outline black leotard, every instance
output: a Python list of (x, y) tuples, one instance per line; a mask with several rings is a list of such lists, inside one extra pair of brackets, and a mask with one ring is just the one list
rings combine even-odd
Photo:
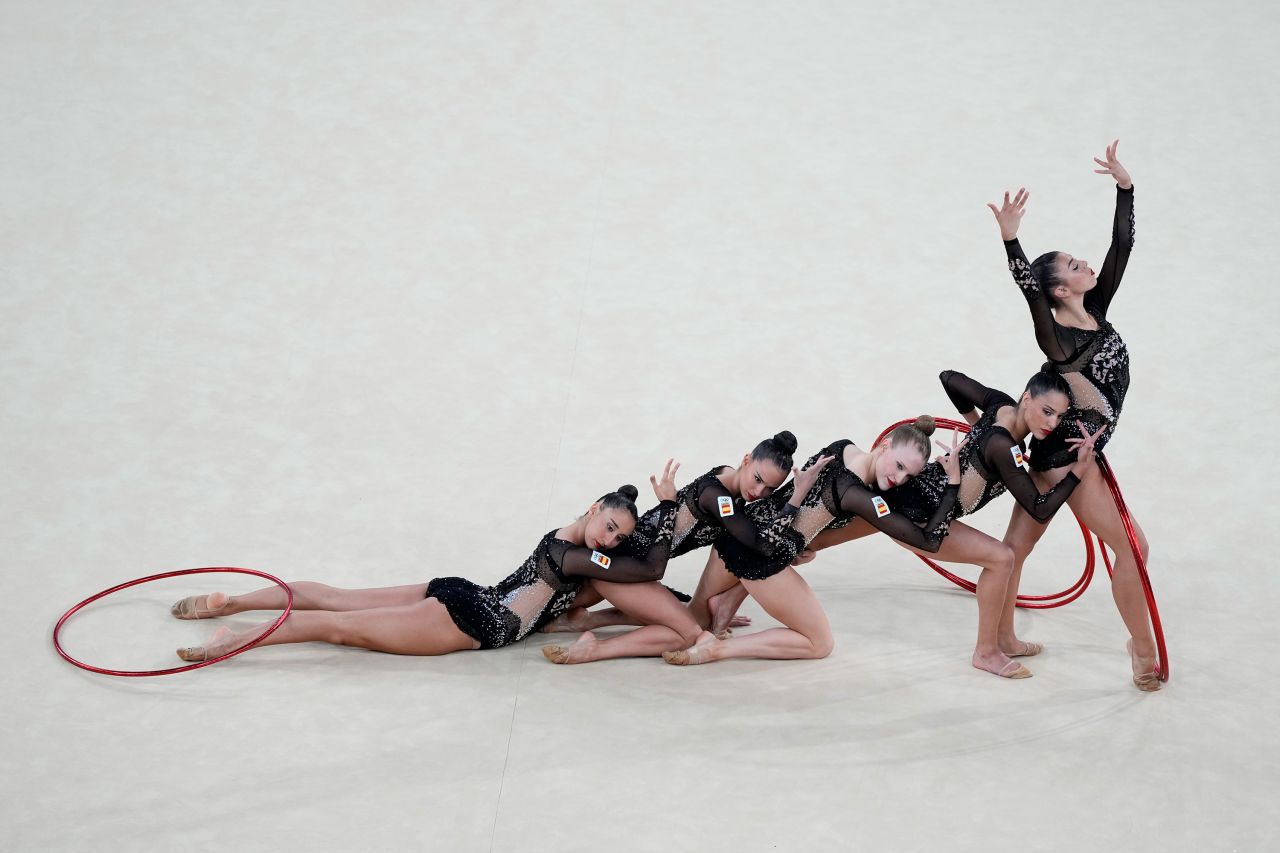
[(665, 500), (653, 510), (654, 532), (652, 540), (642, 556), (625, 553), (621, 548), (601, 552), (557, 538), (555, 529), (544, 535), (532, 553), (515, 572), (492, 587), (483, 587), (460, 577), (437, 578), (428, 585), (426, 597), (439, 599), (446, 607), (456, 625), (479, 642), (482, 648), (496, 648), (518, 641), (569, 609), (585, 577), (623, 583), (655, 581), (662, 577), (671, 551), (672, 532), (677, 506), (675, 502)]
[[(959, 372), (945, 370), (939, 377), (949, 397), (962, 415), (979, 408), (983, 414), (973, 426), (960, 452), (961, 482), (953, 519), (972, 514), (1007, 490), (1030, 515), (1041, 523), (1046, 523), (1067, 499), (1079, 481), (1073, 472), (1042, 495), (1024, 467), (1025, 449), (1005, 428), (996, 423), (996, 414), (1004, 407), (1018, 404), (1004, 392), (989, 388)], [(886, 493), (886, 499), (907, 516), (918, 520), (935, 512), (941, 497), (941, 487), (946, 485), (947, 477), (940, 463), (932, 462), (918, 476)]]
[(1029, 304), (1037, 341), (1048, 360), (1043, 369), (1061, 373), (1072, 388), (1072, 405), (1053, 432), (1043, 440), (1031, 440), (1031, 464), (1035, 471), (1044, 471), (1068, 465), (1075, 461), (1075, 453), (1066, 443), (1067, 439), (1082, 437), (1075, 421), (1081, 420), (1091, 432), (1106, 424), (1094, 447), (1100, 453), (1113, 433), (1129, 384), (1129, 355), (1126, 345), (1107, 319), (1108, 308), (1124, 273), (1134, 241), (1133, 188), (1118, 189), (1113, 224), (1112, 241), (1094, 288), (1084, 295), (1084, 307), (1099, 325), (1097, 331), (1064, 326), (1056, 321), (1041, 283), (1036, 279), (1017, 239), (1005, 242), (1010, 271)]
[[(680, 489), (676, 499), (678, 507), (672, 537), (671, 557), (680, 556), (698, 548), (711, 546), (723, 535), (731, 536), (746, 548), (764, 553), (771, 553), (776, 544), (777, 533), (769, 530), (770, 526), (780, 529), (788, 527), (789, 519), (779, 515), (762, 525), (744, 511), (746, 505), (741, 498), (732, 496), (718, 477), (728, 466), (717, 466)], [(656, 525), (654, 521), (661, 507), (655, 507), (644, 514), (623, 547), (627, 553), (643, 555), (650, 546)]]
[[(822, 531), (833, 524), (859, 517), (866, 520), (879, 530), (904, 543), (932, 552), (939, 550), (946, 534), (948, 517), (955, 505), (957, 488), (944, 486), (940, 502), (931, 517), (926, 516), (923, 529), (910, 519), (896, 513), (879, 492), (847, 468), (844, 462), (844, 450), (853, 443), (847, 439), (832, 443), (807, 461), (806, 468), (822, 456), (833, 456), (832, 461), (823, 469), (789, 525), (776, 534), (778, 541), (771, 556), (748, 549), (731, 537), (721, 537), (716, 544), (728, 570), (737, 577), (757, 580), (769, 577), (785, 569), (799, 552)], [(778, 529), (772, 525), (792, 496), (793, 486), (788, 484), (771, 496), (748, 506), (747, 512), (772, 531)]]

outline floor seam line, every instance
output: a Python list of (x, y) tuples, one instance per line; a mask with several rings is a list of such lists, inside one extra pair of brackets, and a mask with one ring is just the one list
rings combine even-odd
[[(593, 208), (596, 214), (591, 233), (586, 264), (579, 287), (579, 308), (572, 355), (553, 474), (549, 491), (544, 524), (550, 524), (552, 507), (563, 448), (569, 406), (571, 402), (585, 306), (585, 293), (594, 264), (601, 226), (599, 210), (607, 177), (607, 169), (616, 119), (617, 107), (626, 73), (626, 57), (627, 29), (624, 13), (623, 28), (623, 60), (611, 110)], [(508, 740), (491, 831), (489, 853), (493, 853), (509, 761), (522, 680), (529, 655), (522, 656), (517, 679), (516, 692), (508, 734)]]

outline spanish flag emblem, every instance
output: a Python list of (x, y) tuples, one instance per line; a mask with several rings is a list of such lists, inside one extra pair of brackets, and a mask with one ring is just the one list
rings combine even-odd
[(591, 561), (604, 569), (608, 569), (611, 562), (611, 557), (597, 551), (592, 551), (591, 557)]
[(718, 503), (719, 513), (721, 517), (728, 517), (733, 516), (735, 511), (732, 498), (728, 496), (719, 496)]
[(877, 495), (872, 497), (872, 502), (876, 512), (877, 518), (885, 517), (891, 513), (891, 509), (885, 500), (880, 496)]

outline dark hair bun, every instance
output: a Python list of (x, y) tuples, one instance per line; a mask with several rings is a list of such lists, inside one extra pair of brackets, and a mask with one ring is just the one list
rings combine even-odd
[(1048, 392), (1057, 392), (1065, 395), (1071, 400), (1071, 388), (1060, 373), (1049, 371), (1041, 371), (1034, 374), (1028, 382), (1025, 390), (1030, 393), (1031, 397), (1037, 398)]
[(784, 430), (774, 435), (773, 439), (778, 449), (788, 456), (792, 455), (798, 447), (798, 441), (795, 435), (789, 431)]
[(936, 429), (936, 420), (931, 416), (926, 414), (916, 417), (914, 424), (915, 428), (919, 430), (927, 437), (932, 435)]
[(629, 500), (633, 502), (639, 497), (639, 490), (633, 485), (627, 484), (619, 487), (616, 491)]

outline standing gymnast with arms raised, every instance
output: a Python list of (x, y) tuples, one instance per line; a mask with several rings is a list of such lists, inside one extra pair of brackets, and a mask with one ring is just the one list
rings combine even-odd
[[(1109, 307), (1124, 274), (1134, 242), (1133, 185), (1129, 174), (1116, 157), (1118, 140), (1106, 148), (1105, 159), (1095, 158), (1096, 173), (1113, 176), (1117, 186), (1110, 247), (1097, 275), (1085, 260), (1060, 251), (1047, 252), (1029, 263), (1018, 240), (1018, 230), (1029, 194), (1021, 188), (1011, 201), (1007, 192), (1001, 208), (989, 204), (1000, 228), (1011, 273), (1029, 305), (1036, 340), (1048, 361), (1044, 368), (1061, 374), (1070, 387), (1072, 407), (1049, 437), (1031, 441), (1031, 469), (1042, 488), (1061, 482), (1071, 461), (1070, 439), (1081, 437), (1081, 427), (1101, 431), (1095, 448), (1100, 452), (1113, 434), (1130, 383), (1129, 354), (1126, 344), (1108, 320)], [(1112, 585), (1113, 598), (1130, 635), (1128, 645), (1135, 687), (1152, 692), (1161, 686), (1156, 670), (1156, 649), (1142, 584), (1121, 515), (1100, 470), (1092, 466), (1068, 501), (1074, 512), (1116, 555)], [(1015, 643), (1013, 617), (1022, 566), (1045, 529), (1019, 508), (1015, 508), (1004, 539), (1014, 552), (1014, 567), (1001, 627), (1002, 639)], [(1147, 540), (1135, 519), (1134, 526), (1144, 563), (1150, 553)]]
[[(572, 523), (544, 535), (528, 559), (511, 575), (492, 587), (483, 587), (459, 577), (437, 578), (429, 583), (374, 589), (348, 590), (306, 581), (289, 584), (295, 595), (294, 609), (279, 629), (263, 640), (260, 646), (317, 641), (406, 655), (437, 655), (466, 650), (496, 648), (514, 643), (566, 610), (587, 579), (607, 580), (610, 593), (619, 593), (617, 603), (655, 623), (641, 630), (673, 631), (666, 623), (691, 622), (684, 607), (656, 582), (665, 571), (676, 513), (674, 477), (679, 465), (668, 460), (661, 480), (649, 478), (660, 501), (653, 543), (641, 558), (613, 552), (636, 525), (635, 487), (625, 486), (600, 498)], [(186, 598), (172, 606), (172, 614), (179, 619), (203, 619), (256, 610), (277, 610), (285, 608), (286, 592), (277, 586), (238, 596), (216, 593)], [(268, 627), (264, 624), (238, 633), (221, 628), (205, 646), (178, 650), (183, 660), (207, 660), (249, 643)], [(626, 598), (626, 591), (645, 587), (645, 604)], [(696, 638), (696, 626), (687, 629), (690, 641)]]

